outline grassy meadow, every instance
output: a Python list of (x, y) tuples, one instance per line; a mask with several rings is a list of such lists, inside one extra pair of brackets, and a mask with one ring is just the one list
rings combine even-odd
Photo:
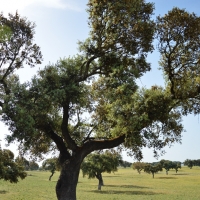
[[(182, 167), (176, 175), (175, 170), (170, 170), (167, 176), (164, 171), (156, 174), (153, 180), (152, 175), (142, 172), (139, 174), (131, 168), (121, 168), (114, 174), (103, 174), (104, 182), (105, 186), (102, 187), (102, 191), (97, 191), (97, 186), (98, 182), (97, 179), (82, 178), (82, 171), (80, 174), (79, 182), (77, 188), (77, 199), (80, 200), (128, 200), (172, 200), (176, 199), (183, 200), (200, 200), (200, 167), (194, 167), (192, 170), (187, 167)], [(29, 171), (26, 179), (18, 182), (17, 184), (13, 184), (0, 180), (0, 200), (56, 200), (55, 187), (59, 172), (58, 172), (52, 177), (52, 181), (48, 181), (49, 172)]]

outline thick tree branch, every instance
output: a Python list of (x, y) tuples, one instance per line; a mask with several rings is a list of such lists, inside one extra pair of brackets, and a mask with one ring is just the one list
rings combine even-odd
[(88, 75), (89, 69), (89, 67), (92, 62), (93, 61), (98, 57), (95, 56), (93, 56), (90, 58), (82, 64), (80, 72), (80, 78), (77, 80), (83, 80), (87, 79), (90, 75), (89, 73)]
[(3, 102), (0, 101), (0, 107), (3, 107)]
[(84, 155), (84, 156), (92, 152), (92, 151), (106, 149), (113, 148), (120, 145), (121, 144), (125, 141), (125, 135), (122, 135), (118, 137), (113, 139), (103, 140), (97, 140), (89, 141), (84, 144), (82, 148), (82, 152)]
[(2, 80), (6, 80), (5, 79), (9, 74), (13, 72), (15, 68), (14, 69), (13, 64), (16, 59), (17, 54), (16, 53), (13, 59), (12, 57), (12, 60), (10, 64), (9, 65), (9, 66), (6, 71), (4, 75), (3, 76)]
[(63, 140), (62, 137), (61, 137), (55, 133), (51, 127), (51, 126), (50, 124), (46, 124), (46, 126), (41, 128), (40, 126), (40, 128), (38, 127), (40, 129), (44, 131), (55, 143), (57, 147), (60, 152), (66, 151), (66, 149), (67, 149)]
[(98, 126), (96, 124), (90, 131), (87, 136), (83, 141), (82, 143), (84, 143), (88, 140), (90, 140), (90, 136), (95, 128)]
[(72, 150), (72, 151), (76, 151), (77, 147), (78, 147), (74, 140), (71, 137), (69, 133), (68, 126), (69, 113), (68, 115), (69, 108), (68, 110), (69, 106), (67, 105), (66, 104), (63, 108), (63, 119), (61, 127), (62, 131), (62, 136), (63, 134), (64, 139), (66, 142), (68, 146), (68, 148)]

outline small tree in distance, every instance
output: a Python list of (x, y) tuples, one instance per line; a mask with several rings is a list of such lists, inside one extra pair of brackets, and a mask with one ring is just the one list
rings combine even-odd
[(177, 162), (175, 161), (171, 164), (173, 164), (173, 170), (174, 168), (177, 174), (179, 168), (180, 170), (181, 168), (181, 162)]
[(135, 171), (136, 169), (139, 174), (141, 173), (141, 172), (144, 168), (146, 164), (147, 163), (141, 162), (134, 162), (132, 165), (132, 167)]
[(162, 166), (166, 171), (166, 174), (167, 176), (170, 169), (175, 169), (176, 173), (177, 173), (179, 168), (181, 168), (181, 162), (166, 160), (162, 159), (160, 162), (160, 163)]
[(107, 150), (103, 153), (93, 153), (87, 156), (84, 160), (81, 166), (82, 171), (83, 173), (83, 177), (87, 175), (88, 175), (88, 178), (97, 178), (99, 182), (98, 186), (98, 190), (101, 190), (101, 186), (105, 185), (104, 184), (102, 176), (102, 173), (105, 172), (109, 173), (117, 171), (117, 167), (118, 167), (122, 159), (120, 154), (114, 151), (111, 151), (113, 152)]
[(149, 163), (145, 165), (144, 168), (144, 172), (151, 174), (152, 174), (153, 179), (154, 178), (154, 174), (160, 171), (162, 171), (162, 165), (160, 163), (156, 164), (153, 164)]
[(189, 167), (191, 170), (194, 165), (194, 161), (190, 159), (186, 159), (184, 162), (184, 165)]
[(48, 170), (52, 173), (51, 174), (49, 178), (49, 181), (51, 181), (51, 179), (55, 173), (57, 169), (59, 171), (60, 169), (58, 161), (58, 158), (54, 157), (55, 158), (50, 158), (45, 160), (42, 164), (42, 168), (46, 170)]
[(174, 167), (173, 162), (168, 160), (164, 160), (164, 159), (160, 161), (160, 163), (162, 166), (166, 171), (166, 175), (168, 175), (168, 171)]
[(200, 166), (200, 159), (196, 159), (198, 160), (194, 160), (194, 166)]

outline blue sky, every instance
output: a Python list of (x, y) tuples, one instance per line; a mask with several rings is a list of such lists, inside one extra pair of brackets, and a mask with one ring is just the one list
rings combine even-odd
[[(61, 58), (75, 55), (77, 52), (77, 44), (78, 40), (82, 41), (88, 37), (88, 33), (89, 31), (87, 23), (86, 0), (11, 0), (1, 0), (0, 5), (0, 9), (6, 16), (8, 12), (15, 13), (18, 9), (18, 13), (36, 24), (35, 35), (35, 41), (41, 48), (44, 60), (42, 64), (32, 69), (26, 67), (19, 71), (20, 79), (22, 82), (30, 79), (34, 75), (38, 68), (42, 68), (49, 63), (54, 63)], [(166, 154), (158, 159), (167, 159), (177, 161), (175, 160), (183, 161), (188, 158), (191, 159), (200, 159), (200, 147), (199, 143), (200, 139), (199, 127), (200, 127), (199, 117), (191, 115), (183, 118), (183, 123), (186, 131), (183, 134), (182, 144), (175, 144), (170, 148), (166, 148)], [(174, 7), (185, 8), (187, 11), (197, 13), (195, 14), (200, 15), (200, 1), (196, 0), (154, 0), (155, 6), (155, 16), (164, 14)], [(148, 88), (152, 85), (164, 85), (162, 72), (158, 70), (158, 66), (159, 54), (155, 52), (148, 57), (148, 61), (152, 63), (152, 70), (139, 80), (139, 84)], [(143, 161), (148, 162), (153, 162), (157, 160), (153, 158), (152, 150), (144, 149), (144, 157)], [(2, 124), (0, 124), (1, 135), (0, 136), (2, 147), (4, 147), (4, 134), (8, 133), (7, 128)], [(124, 154), (124, 158), (128, 161), (133, 162), (134, 160)], [(16, 152), (16, 145), (12, 145), (8, 148)]]

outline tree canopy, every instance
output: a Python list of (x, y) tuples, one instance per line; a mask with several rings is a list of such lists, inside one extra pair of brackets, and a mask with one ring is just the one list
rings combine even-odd
[(200, 159), (195, 160), (191, 159), (186, 159), (183, 164), (187, 166), (188, 166), (191, 170), (193, 166), (200, 166)]
[(144, 171), (144, 168), (146, 164), (147, 163), (141, 162), (134, 162), (132, 165), (132, 167), (135, 171), (136, 169), (139, 174), (140, 174), (143, 169)]
[(83, 177), (87, 175), (88, 175), (88, 178), (96, 178), (99, 180), (98, 189), (99, 190), (101, 190), (101, 186), (105, 185), (104, 184), (102, 176), (102, 173), (105, 172), (109, 173), (117, 171), (117, 168), (122, 161), (122, 158), (120, 154), (114, 151), (111, 151), (113, 152), (106, 150), (108, 151), (106, 151), (102, 153), (93, 153), (87, 156), (84, 160), (81, 165), (81, 169), (83, 174)]
[(20, 156), (18, 155), (15, 160), (15, 162), (17, 162), (21, 164), (27, 172), (29, 169), (29, 161), (25, 158), (22, 156)]
[(180, 170), (181, 168), (181, 162), (174, 161), (173, 164), (173, 170), (174, 168), (177, 174), (179, 168)]
[[(18, 15), (9, 15), (8, 19), (1, 15), (0, 23), (9, 27), (12, 32), (10, 39), (5, 42), (0, 42), (1, 69), (0, 80), (1, 91), (0, 95), (1, 119), (8, 126), (11, 133), (6, 137), (9, 143), (17, 140), (20, 144), (20, 150), (38, 156), (53, 150), (60, 151), (59, 162), (61, 166), (61, 174), (56, 189), (58, 199), (76, 199), (76, 188), (80, 167), (84, 158), (93, 151), (116, 147), (128, 149), (130, 154), (139, 160), (143, 158), (142, 147), (152, 148), (155, 156), (166, 146), (181, 141), (181, 135), (183, 128), (181, 117), (190, 113), (199, 113), (199, 66), (200, 18), (193, 13), (189, 13), (183, 9), (174, 8), (165, 15), (157, 17), (155, 21), (151, 18), (153, 13), (154, 5), (143, 0), (120, 1), (112, 0), (103, 1), (97, 0), (88, 0), (88, 8), (90, 33), (87, 39), (79, 43), (80, 53), (75, 56), (61, 59), (55, 64), (49, 64), (42, 69), (28, 82), (21, 84), (14, 71), (26, 63), (32, 66), (41, 62), (42, 57), (38, 46), (33, 43), (34, 25)], [(159, 64), (165, 75), (166, 87), (154, 86), (150, 88), (138, 88), (137, 79), (150, 70), (151, 66), (146, 59), (148, 53), (152, 52), (154, 48), (152, 42), (156, 38), (161, 56)]]
[(175, 170), (177, 174), (178, 169), (181, 168), (181, 163), (179, 162), (166, 160), (162, 159), (160, 162), (160, 163), (165, 170), (166, 170), (166, 174), (168, 175), (168, 171), (171, 169), (175, 169)]
[(195, 162), (193, 161), (195, 160), (187, 159), (184, 161), (184, 165), (188, 166), (191, 170), (192, 168), (193, 167)]
[(24, 179), (27, 175), (22, 165), (14, 160), (14, 156), (13, 152), (8, 149), (1, 149), (1, 146), (0, 148), (0, 179), (2, 179), (6, 181), (10, 181), (12, 183), (17, 183), (19, 180), (19, 178)]
[(144, 172), (151, 174), (152, 174), (153, 179), (155, 174), (155, 173), (159, 173), (157, 172), (162, 171), (162, 165), (160, 163), (154, 164), (150, 163), (146, 163), (146, 165), (144, 167)]

